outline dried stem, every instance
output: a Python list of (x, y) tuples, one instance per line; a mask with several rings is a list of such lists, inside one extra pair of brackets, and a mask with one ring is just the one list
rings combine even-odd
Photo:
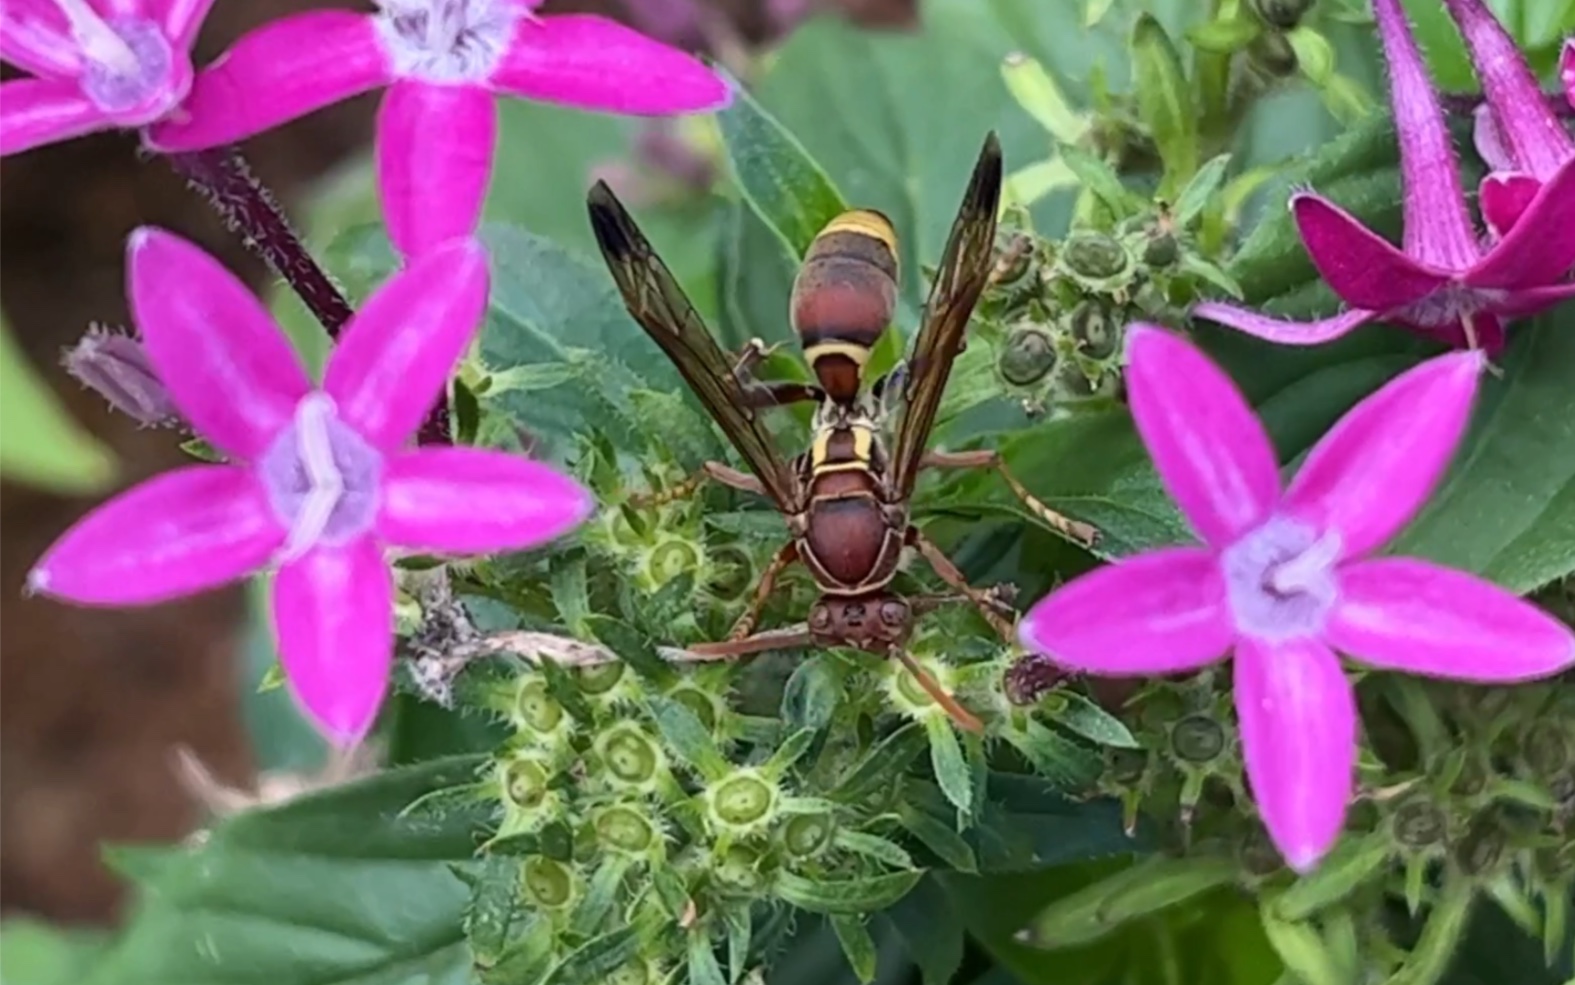
[(314, 260), (269, 191), (257, 180), (237, 148), (226, 146), (205, 150), (170, 154), (167, 158), (175, 171), (207, 194), (210, 202), (231, 228), (239, 232), (248, 244), (294, 290), (332, 338), (336, 338), (353, 313), (350, 304), (322, 268)]

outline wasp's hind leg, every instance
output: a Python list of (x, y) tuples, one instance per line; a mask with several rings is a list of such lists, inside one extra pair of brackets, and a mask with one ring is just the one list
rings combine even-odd
[(906, 544), (915, 548), (939, 577), (950, 587), (973, 604), (991, 626), (1009, 643), (1015, 638), (1014, 629), (1015, 610), (1008, 605), (1004, 606), (1009, 615), (1003, 614), (1003, 591), (999, 585), (983, 590), (970, 585), (962, 571), (950, 560), (940, 548), (927, 538), (915, 527), (909, 525), (905, 538)]
[(1009, 470), (998, 452), (990, 449), (962, 452), (927, 452), (921, 462), (921, 467), (948, 469), (991, 469), (999, 474), (1012, 491), (1037, 518), (1069, 539), (1088, 548), (1097, 542), (1099, 533), (1092, 525), (1073, 520), (1050, 508), (1031, 493)]

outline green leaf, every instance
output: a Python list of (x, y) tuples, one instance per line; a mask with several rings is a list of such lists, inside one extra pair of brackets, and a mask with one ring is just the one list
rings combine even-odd
[(707, 934), (699, 931), (691, 931), (688, 937), (688, 980), (691, 985), (729, 985), (717, 960), (711, 940)]
[(929, 875), (904, 897), (877, 917), (888, 922), (901, 938), (910, 957), (919, 968), (925, 985), (950, 985), (964, 959), (965, 933), (960, 915), (956, 913), (951, 898), (934, 875)]
[(426, 793), (470, 781), (480, 759), (467, 757), (388, 771), (362, 781), (307, 796), (275, 809), (239, 815), (218, 824), (202, 846), (175, 853), (151, 874), (119, 939), (85, 981), (91, 985), (250, 985), (264, 981), (281, 985), (395, 985), (462, 985), (470, 981), (470, 955), (461, 930), (469, 892), (449, 866), (471, 860), (475, 833), (486, 818), (457, 811), (441, 819), (401, 817), (402, 808)]
[(647, 705), (655, 724), (674, 753), (697, 771), (708, 781), (714, 781), (728, 774), (731, 767), (716, 746), (705, 727), (691, 710), (674, 700), (660, 696), (653, 696), (647, 699)]
[(1324, 35), (1306, 25), (1301, 25), (1285, 35), (1296, 55), (1299, 68), (1303, 75), (1316, 86), (1324, 86), (1330, 82), (1334, 74), (1335, 60), (1334, 48)]
[(508, 944), (510, 930), (520, 911), (520, 868), (517, 859), (506, 855), (494, 855), (486, 859), (475, 874), (476, 881), (471, 902), (465, 913), (464, 931), (477, 963), (486, 967), (495, 966)]
[(1230, 154), (1221, 154), (1206, 162), (1189, 180), (1178, 196), (1173, 208), (1174, 219), (1178, 226), (1186, 228), (1199, 216), (1224, 185), (1231, 158)]
[(639, 954), (642, 942), (640, 930), (634, 926), (624, 926), (591, 939), (582, 945), (556, 966), (542, 985), (579, 985), (583, 983), (602, 981), (615, 970), (628, 963)]
[(1198, 130), (1198, 112), (1191, 99), (1192, 88), (1187, 78), (1179, 55), (1164, 28), (1154, 17), (1144, 13), (1136, 20), (1131, 37), (1133, 86), (1140, 118), (1150, 131), (1165, 167), (1158, 193), (1163, 200), (1173, 198), (1197, 170), (1200, 160), (1200, 140)]
[(828, 654), (818, 653), (803, 661), (795, 668), (784, 689), (781, 704), (781, 713), (784, 721), (797, 727), (819, 731), (828, 726), (841, 700), (843, 685), (834, 660)]
[(787, 872), (779, 873), (775, 885), (777, 896), (791, 905), (816, 913), (860, 915), (879, 911), (895, 903), (915, 885), (923, 872), (911, 871), (847, 880), (833, 880), (810, 879)]
[(919, 723), (909, 721), (888, 735), (862, 758), (838, 784), (831, 793), (832, 797), (845, 801), (854, 801), (873, 792), (892, 777), (902, 774), (926, 747), (929, 741), (925, 727)]
[(874, 981), (876, 975), (877, 953), (874, 942), (860, 917), (852, 915), (836, 914), (829, 919), (844, 954), (859, 981), (866, 985)]
[(938, 784), (949, 800), (962, 816), (971, 815), (973, 806), (974, 778), (973, 772), (950, 721), (940, 717), (931, 717), (924, 721), (930, 744), (931, 762)]
[(1083, 138), (1089, 127), (1089, 122), (1073, 108), (1059, 85), (1040, 62), (1019, 52), (1014, 52), (1003, 59), (1001, 71), (1003, 80), (1013, 99), (1027, 112), (1060, 144), (1075, 144)]
[(1234, 17), (1213, 20), (1188, 28), (1186, 32), (1187, 39), (1196, 47), (1205, 52), (1229, 55), (1245, 49), (1263, 30), (1261, 22), (1251, 15), (1243, 14)]
[(716, 116), (739, 191), (754, 213), (772, 230), (792, 257), (801, 259), (817, 232), (848, 207), (832, 182), (799, 141), (745, 89), (737, 87), (733, 102)]
[(4, 321), (0, 319), (0, 474), (13, 480), (66, 492), (85, 493), (103, 489), (114, 477), (116, 467), (110, 452), (72, 419), (33, 369), (30, 361), (21, 350)]
[(1081, 694), (1061, 690), (1043, 700), (1041, 706), (1059, 724), (1073, 732), (1101, 745), (1123, 748), (1138, 748), (1138, 744), (1124, 723), (1102, 707)]
[(978, 871), (978, 864), (973, 850), (953, 826), (946, 824), (914, 805), (902, 803), (897, 806), (899, 822), (903, 827), (950, 867), (959, 871), (971, 873)]
[(884, 863), (894, 868), (913, 869), (917, 867), (912, 858), (902, 847), (887, 839), (870, 833), (843, 829), (836, 832), (835, 843), (838, 847)]
[(9, 985), (75, 985), (104, 947), (104, 935), (98, 931), (61, 928), (30, 918), (9, 918), (0, 924), (0, 980)]

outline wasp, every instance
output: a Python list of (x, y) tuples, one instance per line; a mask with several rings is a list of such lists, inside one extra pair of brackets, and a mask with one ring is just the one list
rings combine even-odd
[[(880, 380), (867, 380), (866, 367), (897, 306), (899, 269), (896, 232), (887, 217), (872, 209), (852, 209), (833, 218), (814, 239), (796, 276), (790, 302), (790, 318), (815, 382), (761, 381), (753, 373), (769, 351), (756, 339), (736, 357), (725, 353), (632, 218), (603, 181), (589, 190), (588, 209), (595, 237), (629, 312), (672, 361), (748, 466), (747, 473), (714, 461), (662, 498), (669, 500), (711, 481), (768, 498), (785, 518), (790, 537), (762, 572), (746, 610), (725, 641), (690, 647), (695, 654), (720, 657), (807, 646), (849, 646), (899, 659), (938, 704), (960, 724), (977, 732), (983, 726), (917, 665), (905, 648), (918, 614), (944, 603), (967, 600), (1009, 641), (1013, 634), (1009, 587), (978, 589), (910, 519), (910, 500), (919, 474), (926, 469), (990, 468), (998, 472), (1029, 509), (1064, 536), (1092, 545), (1097, 531), (1051, 510), (1027, 491), (993, 451), (941, 452), (926, 449), (952, 365), (965, 346), (965, 332), (974, 308), (997, 268), (994, 251), (1003, 159), (993, 132), (985, 140), (952, 228), (908, 358)], [(788, 629), (753, 632), (783, 570), (803, 563), (821, 592), (805, 623)], [(788, 460), (762, 417), (769, 407), (814, 401), (811, 448)], [(890, 589), (906, 550), (921, 556), (953, 594), (905, 598)]]

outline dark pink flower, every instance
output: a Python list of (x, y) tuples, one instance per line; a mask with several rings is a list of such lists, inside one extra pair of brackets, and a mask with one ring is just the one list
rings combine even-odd
[(182, 415), (232, 464), (187, 466), (150, 480), (97, 507), (51, 546), (29, 576), (31, 589), (88, 606), (149, 605), (221, 585), (263, 570), (276, 570), (271, 603), (282, 665), (301, 704), (335, 741), (353, 745), (371, 727), (387, 686), (393, 654), (393, 585), (387, 556), (391, 550), (467, 554), (533, 547), (571, 530), (591, 513), (594, 500), (578, 483), (541, 464), (505, 453), (467, 448), (416, 449), (408, 442), (469, 343), (484, 314), (488, 285), (485, 251), (473, 240), (454, 240), (391, 278), (348, 323), (317, 388), (264, 307), (235, 277), (199, 248), (167, 232), (143, 228), (131, 236), (128, 251), (130, 301), (149, 359)]
[(607, 19), (591, 15), (534, 16), (537, 0), (377, 0), (377, 14), (324, 10), (284, 17), (248, 34), (198, 76), (180, 117), (152, 129), (151, 142), (162, 151), (192, 150), (235, 142), (359, 93), (387, 87), (378, 118), (376, 150), (378, 185), (390, 240), (408, 258), (476, 229), (491, 172), (497, 137), (496, 95), (507, 95), (614, 113), (660, 115), (716, 109), (732, 98), (727, 82), (696, 59)]
[(1292, 868), (1310, 869), (1337, 840), (1352, 792), (1358, 722), (1354, 699), (1336, 652), (1381, 668), (1467, 681), (1514, 682), (1551, 675), (1575, 663), (1575, 633), (1541, 609), (1482, 579), (1418, 559), (1371, 556), (1415, 515), (1444, 471), (1466, 427), (1485, 358), (1479, 350), (1436, 357), (1399, 376), (1348, 412), (1311, 451), (1294, 480), (1284, 490), (1269, 436), (1229, 377), (1191, 344), (1163, 329), (1138, 325), (1127, 334), (1127, 379), (1133, 418), (1165, 486), (1204, 544), (1141, 553), (1074, 579), (1035, 605), (1020, 624), (1021, 640), (1039, 655), (1025, 658), (1102, 676), (1149, 676), (1191, 671), (1234, 653), (1234, 694), (1249, 782), (1269, 833)]
[(191, 47), (213, 0), (6, 0), (0, 7), (0, 58), (35, 76), (0, 84), (0, 157), (100, 130), (141, 127), (166, 117), (186, 96), (192, 85)]
[(1558, 179), (1562, 172), (1575, 168), (1575, 142), (1550, 108), (1542, 89), (1514, 40), (1481, 0), (1445, 0), (1446, 8), (1457, 23), (1470, 52), (1486, 98), (1486, 114), (1477, 116), (1477, 145), (1494, 171), (1481, 183), (1479, 197), (1483, 218), (1494, 235), (1504, 236), (1531, 207), (1543, 186)]
[(1305, 245), (1321, 276), (1350, 308), (1337, 316), (1312, 322), (1289, 322), (1228, 304), (1207, 301), (1196, 306), (1193, 314), (1284, 345), (1329, 342), (1374, 319), (1394, 323), (1453, 345), (1478, 344), (1492, 354), (1502, 347), (1504, 321), (1530, 316), (1575, 294), (1566, 274), (1575, 264), (1575, 168), (1563, 167), (1538, 187), (1512, 231), (1485, 247), (1470, 216), (1442, 106), (1425, 73), (1425, 67), (1398, 0), (1375, 0), (1374, 8), (1391, 75), (1391, 99), (1397, 128), (1404, 185), (1404, 249), (1393, 246), (1329, 200), (1308, 192), (1294, 195), (1290, 204)]

